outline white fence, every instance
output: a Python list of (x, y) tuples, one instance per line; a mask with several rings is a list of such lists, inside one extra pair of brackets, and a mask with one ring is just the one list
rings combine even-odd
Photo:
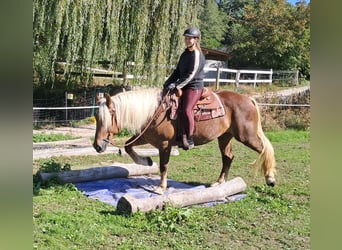
[(275, 82), (282, 83), (287, 83), (298, 84), (299, 82), (299, 72), (298, 70), (294, 71), (286, 70), (275, 70), (277, 71), (273, 71), (273, 77), (272, 75), (273, 80), (271, 81)]
[[(216, 89), (219, 89), (219, 84), (234, 83), (236, 88), (238, 88), (240, 83), (252, 83), (255, 89), (257, 83), (267, 83), (272, 84), (273, 81), (282, 82), (289, 82), (297, 84), (298, 83), (299, 71), (283, 71), (279, 70), (273, 71), (272, 69), (268, 70), (241, 70), (225, 68), (221, 68), (220, 64), (216, 63), (217, 67), (205, 67), (204, 69), (205, 73), (204, 84), (216, 83)], [(125, 82), (134, 78), (134, 75), (130, 74), (127, 72), (115, 72), (111, 70), (102, 69), (86, 67), (87, 71), (95, 76), (109, 77), (114, 79), (121, 80)], [(59, 69), (55, 73), (63, 73), (66, 63), (62, 62), (58, 62)], [(134, 62), (128, 62), (127, 66), (134, 66)]]
[(216, 89), (219, 89), (219, 83), (234, 83), (236, 88), (238, 88), (240, 83), (252, 83), (255, 89), (257, 83), (267, 83), (272, 84), (272, 76), (273, 72), (272, 69), (268, 70), (240, 70), (224, 68), (216, 67), (218, 68), (211, 68), (205, 67), (204, 69), (206, 77), (204, 79), (204, 83), (216, 83)]
[[(239, 84), (248, 83), (252, 83), (255, 89), (257, 83), (267, 83), (271, 85), (274, 79), (273, 74), (279, 71), (267, 70), (240, 70), (225, 68), (220, 68), (219, 66), (215, 68), (209, 67), (204, 67), (205, 75), (204, 81), (205, 85), (211, 84), (215, 84), (216, 89), (220, 88), (219, 84), (234, 84), (237, 89)], [(93, 115), (95, 111), (98, 107), (93, 105), (81, 105), (77, 107), (68, 105), (68, 97), (66, 92), (65, 103), (65, 107), (39, 107), (39, 104), (33, 107), (33, 123), (37, 125), (41, 123), (60, 122), (66, 122), (83, 119)], [(273, 104), (259, 103), (260, 106), (276, 106), (299, 107), (310, 107), (309, 104), (300, 105), (288, 104)], [(280, 74), (294, 74), (298, 78), (298, 71), (281, 71)], [(88, 96), (87, 98), (93, 99), (93, 96)], [(87, 103), (93, 103), (90, 99)]]

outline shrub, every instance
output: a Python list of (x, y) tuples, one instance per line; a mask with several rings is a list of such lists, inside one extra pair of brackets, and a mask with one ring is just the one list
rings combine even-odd
[[(310, 128), (310, 107), (302, 106), (261, 106), (262, 124), (264, 130), (269, 131), (277, 131), (281, 129), (289, 129), (306, 130)], [(272, 97), (270, 98), (266, 97), (257, 99), (259, 103), (287, 104), (306, 104), (310, 103), (310, 91), (296, 95), (288, 96)]]

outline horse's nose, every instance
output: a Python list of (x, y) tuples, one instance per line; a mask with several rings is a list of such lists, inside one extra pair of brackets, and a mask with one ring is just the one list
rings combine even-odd
[(273, 177), (268, 176), (270, 177), (266, 177), (266, 184), (269, 186), (274, 187), (276, 183), (275, 178)]

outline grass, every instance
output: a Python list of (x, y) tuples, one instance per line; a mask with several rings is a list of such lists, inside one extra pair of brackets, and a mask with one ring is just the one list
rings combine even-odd
[(54, 133), (48, 134), (44, 132), (40, 133), (37, 133), (33, 134), (33, 143), (42, 142), (60, 141), (65, 140), (69, 140), (82, 138), (80, 137), (73, 136), (69, 135), (60, 133)]
[[(249, 164), (258, 156), (255, 152), (237, 142), (232, 143), (235, 155), (228, 179), (241, 176), (247, 184), (246, 197), (238, 202), (227, 203), (205, 208), (194, 207), (190, 208), (175, 208), (167, 206), (165, 211), (156, 211), (131, 215), (124, 215), (117, 213), (115, 207), (87, 198), (71, 184), (59, 185), (58, 181), (42, 184), (34, 177), (35, 194), (33, 198), (33, 233), (35, 249), (310, 249), (310, 191), (309, 187), (310, 165), (310, 131), (301, 131), (286, 130), (266, 133), (274, 147), (278, 165), (277, 186), (272, 188), (265, 185), (263, 176), (255, 173)], [(220, 157), (216, 141), (215, 141), (188, 151), (180, 151), (180, 156), (171, 156), (169, 178), (179, 181), (197, 184), (209, 184), (217, 180), (220, 170)], [(109, 155), (98, 155), (96, 156), (68, 157), (58, 157), (47, 160), (34, 161), (35, 167), (53, 168), (61, 171), (66, 168), (77, 169), (105, 165), (114, 161), (132, 162), (127, 156)], [(153, 157), (153, 161), (158, 161), (158, 157)]]

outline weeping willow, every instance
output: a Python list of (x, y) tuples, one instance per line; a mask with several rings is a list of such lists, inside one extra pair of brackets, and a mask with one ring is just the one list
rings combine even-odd
[(203, 4), (203, 0), (33, 0), (33, 70), (35, 77), (35, 84), (53, 87), (56, 80), (55, 75), (56, 62), (65, 62), (64, 74), (67, 84), (72, 77), (72, 72), (79, 71), (81, 76), (81, 84), (90, 85), (92, 76), (86, 69), (98, 66), (99, 62), (105, 62), (109, 70), (122, 72), (129, 61), (135, 63), (131, 73), (135, 76), (133, 84), (152, 86), (161, 85), (172, 69), (183, 49), (182, 33), (186, 27), (198, 24), (198, 13)]

